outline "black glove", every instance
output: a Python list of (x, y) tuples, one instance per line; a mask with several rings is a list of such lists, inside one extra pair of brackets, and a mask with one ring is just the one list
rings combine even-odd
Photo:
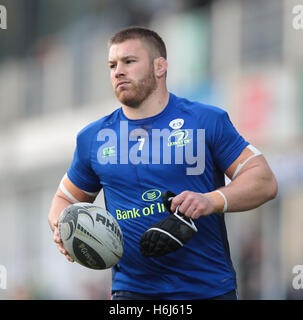
[(147, 230), (142, 236), (140, 242), (140, 250), (143, 255), (147, 257), (155, 257), (162, 256), (175, 251), (182, 247), (186, 243), (190, 240), (193, 235), (197, 232), (197, 228), (191, 219), (186, 217), (178, 211), (179, 206), (173, 214), (170, 208), (172, 199), (177, 195), (170, 191), (166, 191), (162, 196), (162, 200), (167, 210), (171, 215), (163, 220), (159, 222)]

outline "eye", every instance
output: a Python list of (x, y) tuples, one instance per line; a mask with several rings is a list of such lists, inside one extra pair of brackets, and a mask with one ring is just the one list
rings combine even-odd
[(114, 64), (110, 64), (109, 67), (111, 69), (113, 69), (117, 66)]
[(132, 59), (130, 59), (126, 61), (126, 64), (129, 64), (136, 61)]

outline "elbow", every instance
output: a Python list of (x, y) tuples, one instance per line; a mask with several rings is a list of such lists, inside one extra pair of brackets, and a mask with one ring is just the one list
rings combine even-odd
[(278, 193), (278, 184), (276, 179), (274, 175), (272, 173), (272, 178), (270, 180), (268, 188), (268, 200), (272, 200), (275, 199)]

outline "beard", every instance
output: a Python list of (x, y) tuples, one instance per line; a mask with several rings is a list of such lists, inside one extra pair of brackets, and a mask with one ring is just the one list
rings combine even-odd
[(132, 108), (138, 108), (142, 103), (144, 101), (154, 92), (157, 86), (154, 70), (151, 68), (150, 72), (148, 72), (146, 76), (136, 82), (129, 80), (130, 85), (125, 88), (120, 88), (122, 89), (116, 88), (115, 90), (115, 94), (118, 99), (122, 104)]

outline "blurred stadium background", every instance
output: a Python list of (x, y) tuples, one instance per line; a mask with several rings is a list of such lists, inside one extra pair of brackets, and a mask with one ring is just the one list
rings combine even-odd
[[(6, 6), (8, 29), (0, 31), (0, 262), (7, 270), (7, 289), (0, 289), (0, 299), (110, 299), (111, 270), (93, 271), (68, 262), (52, 241), (52, 234), (47, 222), (47, 215), (53, 195), (72, 158), (77, 132), (88, 123), (120, 107), (112, 92), (107, 64), (107, 42), (111, 35), (122, 27), (133, 25), (149, 26), (159, 32), (167, 43), (169, 68), (168, 85), (170, 91), (187, 98), (222, 107), (228, 111), (233, 122), (243, 136), (263, 151), (277, 177), (279, 184), (279, 194), (276, 199), (256, 210), (244, 213), (226, 214), (232, 257), (238, 274), (239, 299), (302, 299), (303, 289), (295, 290), (292, 286), (294, 265), (303, 265), (303, 148), (303, 30), (295, 30), (292, 23), (294, 16), (291, 9), (298, 4), (303, 4), (302, 0), (219, 0), (215, 1), (183, 0), (110, 0), (0, 0), (0, 4)], [(97, 203), (104, 203), (101, 195)]]

